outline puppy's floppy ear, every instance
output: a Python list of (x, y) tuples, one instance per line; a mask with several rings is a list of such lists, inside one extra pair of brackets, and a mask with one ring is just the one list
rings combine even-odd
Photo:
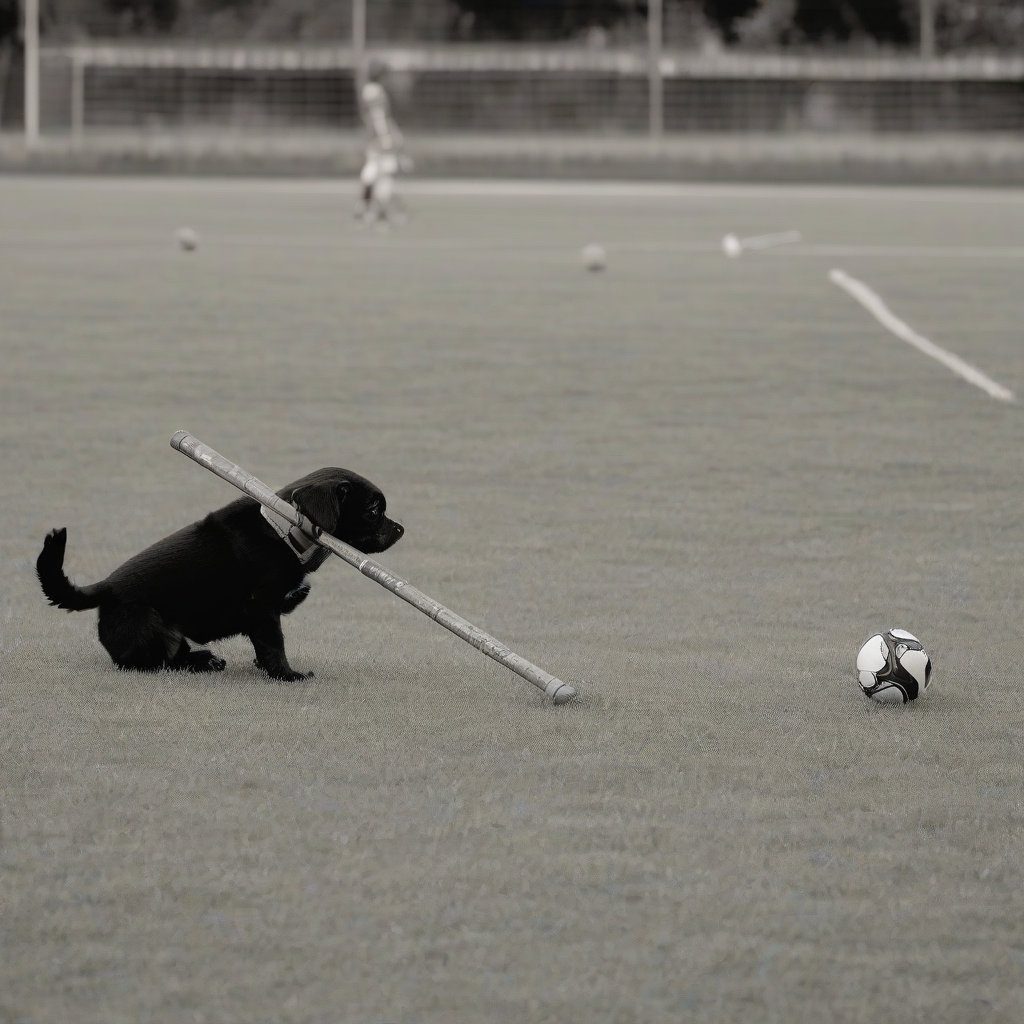
[(340, 484), (305, 485), (292, 493), (292, 502), (317, 525), (327, 532), (331, 532), (335, 529), (340, 513), (340, 507), (348, 492), (348, 484), (344, 482)]

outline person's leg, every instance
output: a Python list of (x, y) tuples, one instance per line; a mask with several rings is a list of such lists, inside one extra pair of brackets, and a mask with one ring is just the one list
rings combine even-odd
[(361, 200), (356, 208), (355, 215), (364, 218), (370, 214), (373, 201), (374, 186), (379, 176), (379, 164), (371, 152), (367, 157), (360, 174)]

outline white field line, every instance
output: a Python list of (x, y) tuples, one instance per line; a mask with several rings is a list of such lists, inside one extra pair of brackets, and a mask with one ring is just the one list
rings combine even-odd
[[(201, 237), (202, 247), (334, 248), (358, 244), (361, 248), (400, 247), (404, 249), (424, 249), (480, 251), (564, 252), (565, 246), (553, 243), (533, 244), (524, 242), (506, 244), (456, 238), (430, 240), (408, 237), (373, 238), (364, 234), (357, 236), (263, 236), (229, 233)], [(794, 245), (778, 245), (761, 251), (772, 257), (805, 258), (855, 256), (922, 257), (949, 260), (1024, 260), (1024, 247), (1014, 246), (971, 247), (967, 246), (907, 246), (820, 244), (798, 243)], [(165, 231), (163, 235), (126, 233), (121, 234), (33, 231), (1, 231), (0, 251), (30, 247), (100, 246), (117, 247), (164, 245), (172, 236)], [(681, 240), (673, 242), (619, 242), (612, 246), (616, 253), (681, 254), (722, 253), (723, 243), (696, 240)]]
[[(997, 259), (1024, 260), (1024, 246), (929, 246), (836, 244), (797, 242), (792, 238), (786, 240), (794, 244), (778, 244), (761, 248), (768, 256), (779, 257), (861, 256), (928, 257), (948, 259)], [(702, 241), (648, 242), (622, 242), (615, 245), (616, 251), (662, 253), (685, 252), (722, 252), (724, 239), (718, 244)], [(736, 238), (737, 243), (745, 245), (748, 240)]]
[(802, 238), (800, 231), (791, 230), (756, 236), (747, 237), (739, 239), (741, 246), (746, 250), (765, 249), (782, 245), (799, 243)]
[[(997, 190), (948, 186), (904, 187), (854, 186), (758, 185), (653, 182), (520, 179), (438, 179), (414, 178), (400, 179), (400, 189), (408, 195), (461, 197), (625, 199), (740, 200), (787, 199), (799, 201), (891, 201), (903, 205), (912, 202), (948, 204), (1014, 205), (1024, 203), (1024, 188)], [(339, 179), (124, 176), (54, 175), (46, 176), (11, 174), (0, 178), (0, 194), (24, 190), (100, 191), (200, 194), (352, 195), (358, 187), (354, 173)]]
[(744, 251), (753, 250), (763, 250), (787, 244), (799, 243), (802, 237), (799, 231), (791, 230), (787, 231), (740, 238), (730, 232), (722, 238), (722, 247), (725, 254), (731, 258), (738, 258)]
[(925, 354), (935, 359), (964, 379), (985, 391), (993, 398), (1003, 401), (1013, 401), (1015, 397), (1013, 392), (999, 384), (955, 354), (941, 347), (915, 331), (907, 324), (894, 315), (881, 298), (869, 286), (838, 269), (832, 269), (829, 274), (830, 279), (862, 305), (884, 326), (894, 335), (912, 345)]
[[(314, 248), (331, 248), (352, 244), (371, 248), (386, 245), (414, 249), (497, 251), (517, 250), (562, 252), (566, 246), (553, 243), (533, 244), (526, 242), (503, 244), (456, 238), (429, 240), (411, 237), (378, 239), (363, 234), (358, 236), (261, 236), (231, 233), (201, 238), (201, 245)], [(793, 245), (777, 245), (762, 249), (767, 255), (794, 258), (861, 256), (921, 257), (955, 260), (1024, 260), (1024, 246), (935, 246), (819, 244), (798, 243)], [(87, 246), (150, 246), (156, 243), (162, 245), (173, 237), (168, 231), (161, 235), (128, 233), (114, 234), (39, 230), (35, 231), (0, 231), (0, 249), (34, 247)], [(697, 254), (702, 253), (721, 253), (723, 244), (704, 240), (680, 240), (672, 242), (618, 242), (613, 247), (617, 253)], [(736, 239), (742, 245), (748, 240)]]
[(1024, 246), (914, 246), (900, 245), (818, 244), (805, 243), (795, 248), (779, 249), (768, 254), (774, 256), (800, 256), (804, 257), (865, 255), (878, 256), (903, 256), (948, 259), (1024, 259)]

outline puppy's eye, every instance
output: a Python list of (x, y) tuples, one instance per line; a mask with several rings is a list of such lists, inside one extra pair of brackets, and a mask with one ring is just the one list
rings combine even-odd
[(381, 514), (381, 508), (378, 502), (369, 506), (364, 516), (368, 521), (375, 521)]

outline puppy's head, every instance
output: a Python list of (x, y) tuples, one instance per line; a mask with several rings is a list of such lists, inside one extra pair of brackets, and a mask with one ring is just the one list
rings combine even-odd
[(311, 473), (278, 492), (281, 497), (293, 503), (305, 515), (323, 530), (366, 554), (384, 551), (398, 541), (404, 533), (404, 527), (385, 516), (386, 500), (384, 494), (374, 484), (357, 474), (341, 468), (324, 468)]

